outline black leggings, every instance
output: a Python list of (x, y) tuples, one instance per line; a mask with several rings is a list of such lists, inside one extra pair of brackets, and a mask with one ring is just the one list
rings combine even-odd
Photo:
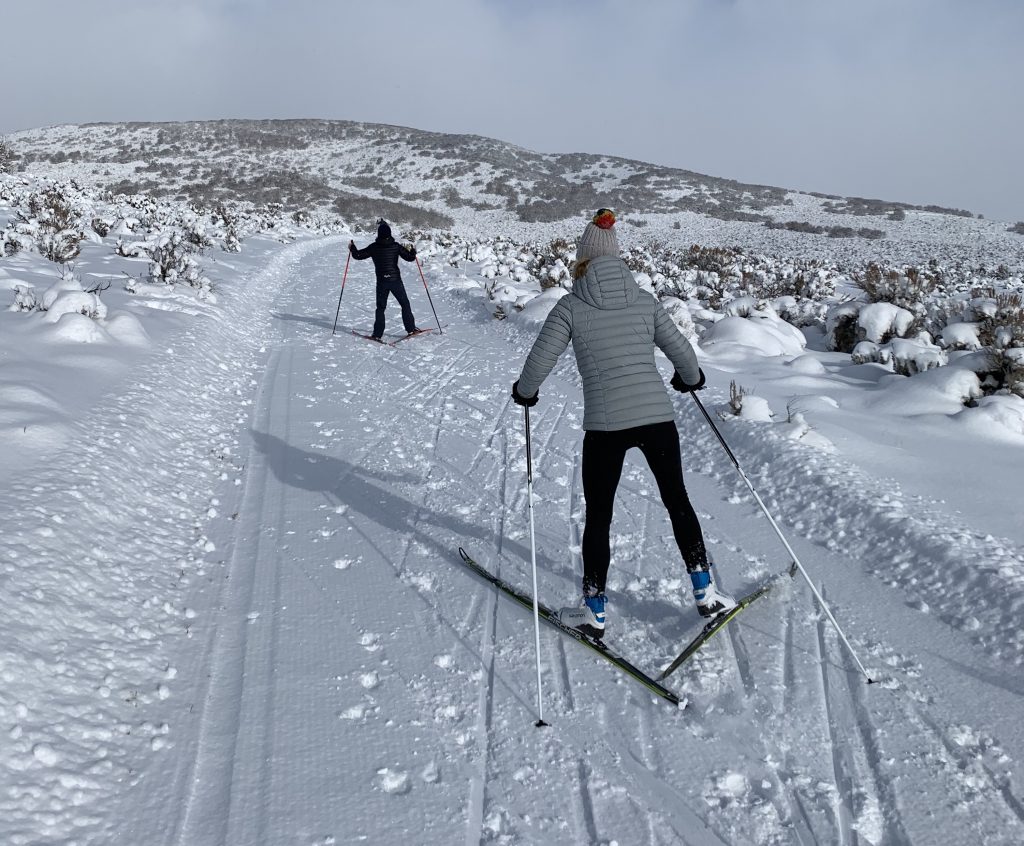
[(626, 451), (635, 446), (640, 449), (655, 477), (661, 498), (669, 513), (675, 539), (689, 572), (707, 566), (706, 551), (698, 519), (690, 502), (684, 485), (677, 427), (674, 422), (664, 422), (615, 431), (587, 431), (584, 438), (582, 457), (582, 475), (586, 514), (582, 546), (584, 566), (584, 583), (604, 592), (610, 560), (610, 531), (615, 493), (620, 479)]
[(376, 305), (375, 320), (372, 334), (376, 337), (381, 337), (385, 327), (385, 310), (389, 294), (394, 296), (400, 305), (404, 328), (407, 332), (411, 332), (416, 328), (415, 322), (408, 298), (403, 284), (401, 280), (393, 282), (378, 282), (376, 286)]

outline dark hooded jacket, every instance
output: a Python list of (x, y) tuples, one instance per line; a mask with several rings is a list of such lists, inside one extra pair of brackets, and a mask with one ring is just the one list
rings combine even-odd
[(410, 262), (415, 260), (416, 254), (414, 249), (407, 248), (395, 241), (391, 233), (389, 225), (385, 222), (380, 222), (377, 238), (373, 243), (362, 249), (351, 249), (351, 256), (357, 260), (363, 260), (369, 257), (373, 260), (377, 282), (386, 284), (402, 281), (398, 263), (399, 257)]

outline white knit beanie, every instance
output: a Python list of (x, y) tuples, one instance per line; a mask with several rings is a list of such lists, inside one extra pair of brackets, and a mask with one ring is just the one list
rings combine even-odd
[(576, 258), (578, 262), (604, 255), (619, 256), (619, 247), (616, 234), (613, 228), (616, 219), (614, 213), (608, 209), (600, 209), (586, 227), (577, 243)]

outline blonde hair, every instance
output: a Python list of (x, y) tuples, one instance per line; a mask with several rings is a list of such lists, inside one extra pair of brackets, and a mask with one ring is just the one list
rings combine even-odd
[(591, 260), (590, 258), (583, 258), (585, 259), (575, 261), (572, 267), (572, 277), (574, 281), (581, 278), (585, 275)]

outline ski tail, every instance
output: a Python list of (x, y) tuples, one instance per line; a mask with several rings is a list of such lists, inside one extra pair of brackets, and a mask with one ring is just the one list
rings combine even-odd
[[(586, 647), (641, 684), (652, 693), (674, 705), (679, 706), (681, 701), (675, 693), (619, 655), (605, 645), (603, 641), (595, 641), (579, 630), (566, 625), (559, 618), (557, 612), (538, 602), (539, 615), (548, 625)], [(463, 548), (459, 547), (458, 551), (461, 560), (472, 571), (532, 613), (534, 606), (533, 596), (521, 591), (477, 563)]]

